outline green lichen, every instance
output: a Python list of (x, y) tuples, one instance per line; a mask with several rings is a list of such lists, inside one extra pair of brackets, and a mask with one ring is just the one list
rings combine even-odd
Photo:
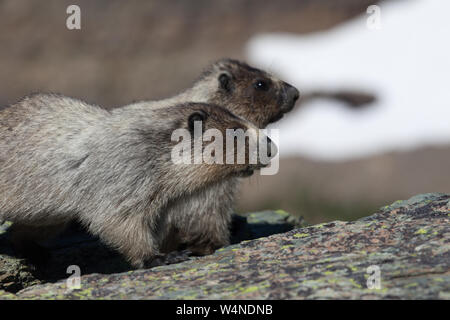
[(249, 293), (264, 289), (270, 287), (270, 284), (266, 282), (262, 283), (258, 285), (255, 285), (243, 288), (239, 288), (240, 293), (245, 294), (245, 293)]
[(246, 293), (250, 293), (261, 289), (260, 287), (256, 286), (251, 286), (249, 287), (248, 287), (244, 289), (241, 290), (241, 293), (245, 294)]
[(281, 209), (279, 209), (275, 211), (275, 213), (284, 217), (290, 216), (290, 214), (285, 211)]
[[(394, 212), (379, 212), (369, 218), (357, 220), (352, 223), (337, 223), (332, 229), (322, 225), (251, 241), (253, 245), (243, 248), (238, 245), (230, 246), (209, 256), (197, 258), (177, 264), (119, 274), (87, 274), (83, 276), (83, 290), (66, 291), (63, 282), (46, 284), (20, 291), (16, 296), (0, 291), (0, 299), (101, 299), (221, 299), (282, 297), (288, 299), (332, 298), (339, 299), (383, 298), (404, 299), (441, 299), (450, 298), (448, 290), (450, 279), (446, 273), (449, 267), (449, 262), (445, 253), (449, 251), (448, 240), (449, 230), (447, 211), (436, 213), (435, 209), (450, 200), (449, 196), (428, 195), (401, 202), (402, 209)], [(369, 277), (365, 268), (370, 265), (382, 265), (382, 290), (368, 290), (365, 282)], [(431, 200), (433, 204), (423, 208), (424, 200)], [(367, 231), (376, 228), (378, 232), (371, 233)], [(418, 247), (431, 250), (413, 250)], [(387, 233), (380, 229), (389, 229)]]
[(351, 284), (359, 289), (362, 289), (362, 286), (354, 280), (355, 279), (350, 278), (349, 281)]
[(0, 291), (0, 299), (17, 299), (17, 298), (14, 294), (1, 290)]
[(423, 234), (427, 234), (428, 232), (428, 230), (422, 228), (418, 230), (414, 233), (416, 234), (423, 235)]
[(307, 233), (297, 233), (292, 236), (296, 238), (302, 238), (307, 237), (310, 235)]

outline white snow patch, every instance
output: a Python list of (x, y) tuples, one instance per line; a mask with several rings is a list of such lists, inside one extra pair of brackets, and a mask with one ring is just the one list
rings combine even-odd
[(370, 30), (366, 25), (368, 15), (357, 18), (330, 31), (303, 36), (288, 34), (264, 34), (256, 36), (249, 41), (247, 51), (250, 63), (276, 73), (303, 91), (310, 89), (362, 89), (377, 94), (378, 101), (366, 109), (354, 111), (336, 102), (325, 100), (317, 100), (303, 108), (293, 112), (272, 127), (280, 129), (280, 156), (295, 154), (326, 160), (342, 160), (395, 150), (406, 150), (428, 145), (450, 144), (450, 1), (434, 0), (410, 0), (381, 3), (381, 31)]

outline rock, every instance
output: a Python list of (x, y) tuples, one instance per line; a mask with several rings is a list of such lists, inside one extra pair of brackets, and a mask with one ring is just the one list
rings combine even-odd
[(255, 239), (289, 231), (296, 227), (301, 227), (306, 226), (306, 223), (302, 217), (295, 217), (282, 210), (278, 210), (274, 211), (265, 211), (240, 215), (237, 214), (233, 216), (232, 225), (232, 232), (231, 243), (234, 244), (239, 243), (245, 240)]
[[(95, 238), (87, 234), (77, 225), (71, 226), (68, 231), (53, 241), (46, 244), (51, 254), (50, 260), (43, 265), (34, 266), (25, 260), (15, 256), (7, 235), (6, 231), (10, 224), (0, 225), (0, 290), (11, 292), (16, 292), (24, 288), (41, 283), (52, 282), (69, 277), (72, 273), (67, 273), (67, 268), (72, 265), (78, 265), (84, 274), (96, 273), (109, 274), (124, 272), (132, 269), (130, 265), (116, 252), (110, 249)], [(281, 210), (251, 213), (244, 215), (234, 215), (232, 226), (232, 243), (238, 243), (244, 240), (254, 239), (291, 230), (295, 227), (306, 225), (301, 218), (296, 218)], [(193, 259), (185, 252), (176, 252), (168, 255), (159, 264), (170, 264)]]
[(6, 223), (0, 226), (0, 297), (2, 297), (2, 289), (12, 292), (18, 291), (23, 288), (22, 284), (33, 285), (40, 283), (40, 281), (33, 275), (36, 271), (34, 267), (26, 263), (24, 259), (20, 259), (12, 257), (13, 251), (9, 245), (5, 245), (5, 232), (11, 223)]
[[(191, 259), (181, 263), (158, 267), (148, 270), (139, 270), (116, 274), (90, 274), (81, 277), (81, 289), (68, 289), (65, 281), (36, 285), (20, 291), (15, 295), (0, 292), (0, 299), (18, 298), (25, 299), (230, 299), (450, 299), (450, 195), (440, 194), (423, 194), (382, 208), (371, 216), (352, 222), (338, 221), (295, 229), (284, 233), (243, 242), (221, 249), (209, 256)], [(368, 283), (376, 285), (378, 272), (380, 288), (368, 289)]]

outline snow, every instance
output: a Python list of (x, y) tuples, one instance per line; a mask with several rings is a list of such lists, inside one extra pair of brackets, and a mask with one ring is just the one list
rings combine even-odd
[(397, 150), (408, 150), (428, 145), (448, 145), (450, 141), (450, 78), (450, 1), (438, 0), (411, 0), (381, 3), (381, 30), (372, 30), (366, 26), (370, 14), (359, 17), (326, 32), (307, 35), (281, 34), (262, 34), (254, 37), (248, 42), (247, 53), (250, 63), (275, 73), (304, 92), (314, 89), (360, 89), (375, 93), (379, 100), (367, 108), (355, 111), (338, 102), (327, 100), (316, 100), (294, 111), (271, 127), (280, 129), (279, 147), (281, 156), (300, 155), (323, 160), (344, 160)]

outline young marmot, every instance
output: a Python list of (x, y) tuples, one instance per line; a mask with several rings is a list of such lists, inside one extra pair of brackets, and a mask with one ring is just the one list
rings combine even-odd
[[(299, 93), (297, 89), (283, 81), (263, 71), (236, 60), (226, 59), (217, 62), (208, 67), (192, 87), (171, 98), (157, 101), (142, 101), (133, 105), (150, 108), (160, 108), (177, 103), (183, 103), (188, 101), (214, 103), (222, 106), (236, 114), (256, 124), (259, 128), (263, 128), (269, 124), (278, 120), (286, 113), (292, 110), (299, 97)], [(208, 188), (203, 189), (187, 198), (172, 202), (168, 209), (168, 216), (174, 216), (178, 218), (173, 220), (172, 231), (169, 236), (164, 247), (166, 253), (186, 246), (192, 253), (201, 255), (211, 253), (216, 249), (228, 244), (230, 236), (229, 227), (234, 207), (235, 197), (239, 190), (239, 178), (232, 178), (218, 182)], [(112, 112), (120, 112), (120, 107)]]
[[(225, 134), (226, 128), (257, 129), (253, 124), (218, 106), (201, 103), (191, 103), (154, 109), (136, 105), (122, 108), (113, 113), (75, 99), (57, 95), (38, 94), (26, 98), (0, 112), (0, 219), (14, 222), (11, 228), (13, 242), (21, 250), (32, 243), (50, 237), (63, 230), (68, 221), (78, 220), (93, 234), (122, 253), (136, 267), (141, 267), (158, 255), (171, 229), (165, 225), (171, 224), (174, 217), (167, 214), (167, 208), (183, 202), (187, 198), (234, 176), (239, 176), (262, 166), (261, 162), (238, 164), (192, 164), (174, 163), (171, 152), (175, 143), (171, 138), (173, 131), (182, 128), (193, 132), (195, 121), (201, 121), (204, 129), (214, 128)], [(257, 135), (252, 134), (249, 139), (257, 139)]]

